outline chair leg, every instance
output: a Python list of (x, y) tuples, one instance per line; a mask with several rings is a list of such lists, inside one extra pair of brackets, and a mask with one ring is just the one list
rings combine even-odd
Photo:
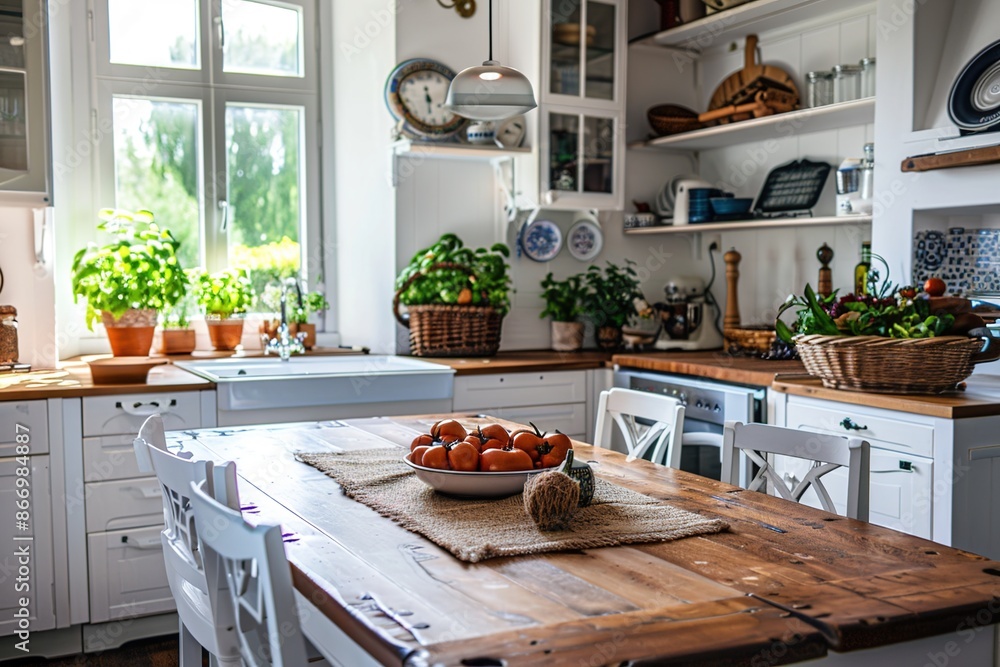
[(179, 667), (202, 667), (202, 654), (203, 648), (200, 644), (191, 634), (184, 625), (183, 622), (179, 622), (179, 645), (178, 649)]

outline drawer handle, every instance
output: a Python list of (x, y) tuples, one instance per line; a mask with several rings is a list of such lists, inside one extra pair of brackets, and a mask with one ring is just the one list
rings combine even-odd
[(163, 414), (167, 412), (170, 407), (175, 407), (177, 403), (176, 399), (169, 399), (163, 398), (145, 402), (137, 401), (130, 403), (116, 402), (115, 407), (122, 410), (128, 414), (135, 416), (149, 416), (155, 414)]
[(908, 473), (912, 474), (918, 471), (916, 466), (912, 462), (908, 461), (900, 460), (897, 469), (883, 470), (870, 470), (870, 474)]
[(843, 428), (847, 430), (856, 430), (854, 431), (868, 430), (869, 427), (856, 424), (850, 417), (846, 417), (839, 423)]
[(137, 497), (145, 499), (162, 498), (162, 489), (160, 486), (150, 487), (137, 487), (131, 486), (129, 487), (124, 487), (123, 490), (130, 491)]
[(121, 536), (121, 543), (134, 548), (145, 550), (162, 549), (162, 545), (160, 535), (141, 538), (135, 538), (127, 536)]

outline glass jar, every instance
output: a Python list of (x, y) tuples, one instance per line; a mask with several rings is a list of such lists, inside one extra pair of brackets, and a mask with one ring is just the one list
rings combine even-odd
[(843, 64), (845, 65), (838, 65), (833, 68), (833, 100), (835, 103), (851, 101), (859, 98), (860, 94), (860, 79), (861, 67), (854, 65)]
[(815, 71), (807, 73), (806, 78), (807, 89), (806, 92), (806, 102), (808, 108), (814, 108), (832, 103), (833, 99), (833, 74), (828, 71)]
[(19, 357), (17, 331), (16, 307), (7, 305), (0, 305), (0, 364), (17, 363)]
[(860, 93), (861, 97), (871, 97), (875, 95), (876, 63), (876, 58), (871, 57), (860, 60), (859, 64), (861, 68), (860, 79)]

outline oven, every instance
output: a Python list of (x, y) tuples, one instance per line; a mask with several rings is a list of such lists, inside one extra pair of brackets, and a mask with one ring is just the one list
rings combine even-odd
[[(726, 383), (680, 375), (622, 369), (615, 369), (613, 386), (665, 395), (678, 399), (686, 407), (682, 440), (681, 469), (718, 480), (721, 472), (721, 453), (723, 426), (726, 421), (766, 423), (766, 389)], [(742, 469), (740, 477), (746, 481), (746, 471)]]

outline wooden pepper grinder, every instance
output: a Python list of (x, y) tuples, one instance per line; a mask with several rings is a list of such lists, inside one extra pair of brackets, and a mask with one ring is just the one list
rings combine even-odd
[(732, 247), (723, 257), (726, 265), (727, 294), (725, 315), (723, 321), (723, 330), (740, 327), (741, 322), (738, 299), (738, 285), (739, 273), (738, 266), (743, 256)]
[(817, 287), (817, 292), (819, 296), (828, 296), (833, 293), (832, 275), (832, 271), (828, 266), (834, 256), (833, 250), (825, 243), (817, 250), (816, 255), (821, 264)]

